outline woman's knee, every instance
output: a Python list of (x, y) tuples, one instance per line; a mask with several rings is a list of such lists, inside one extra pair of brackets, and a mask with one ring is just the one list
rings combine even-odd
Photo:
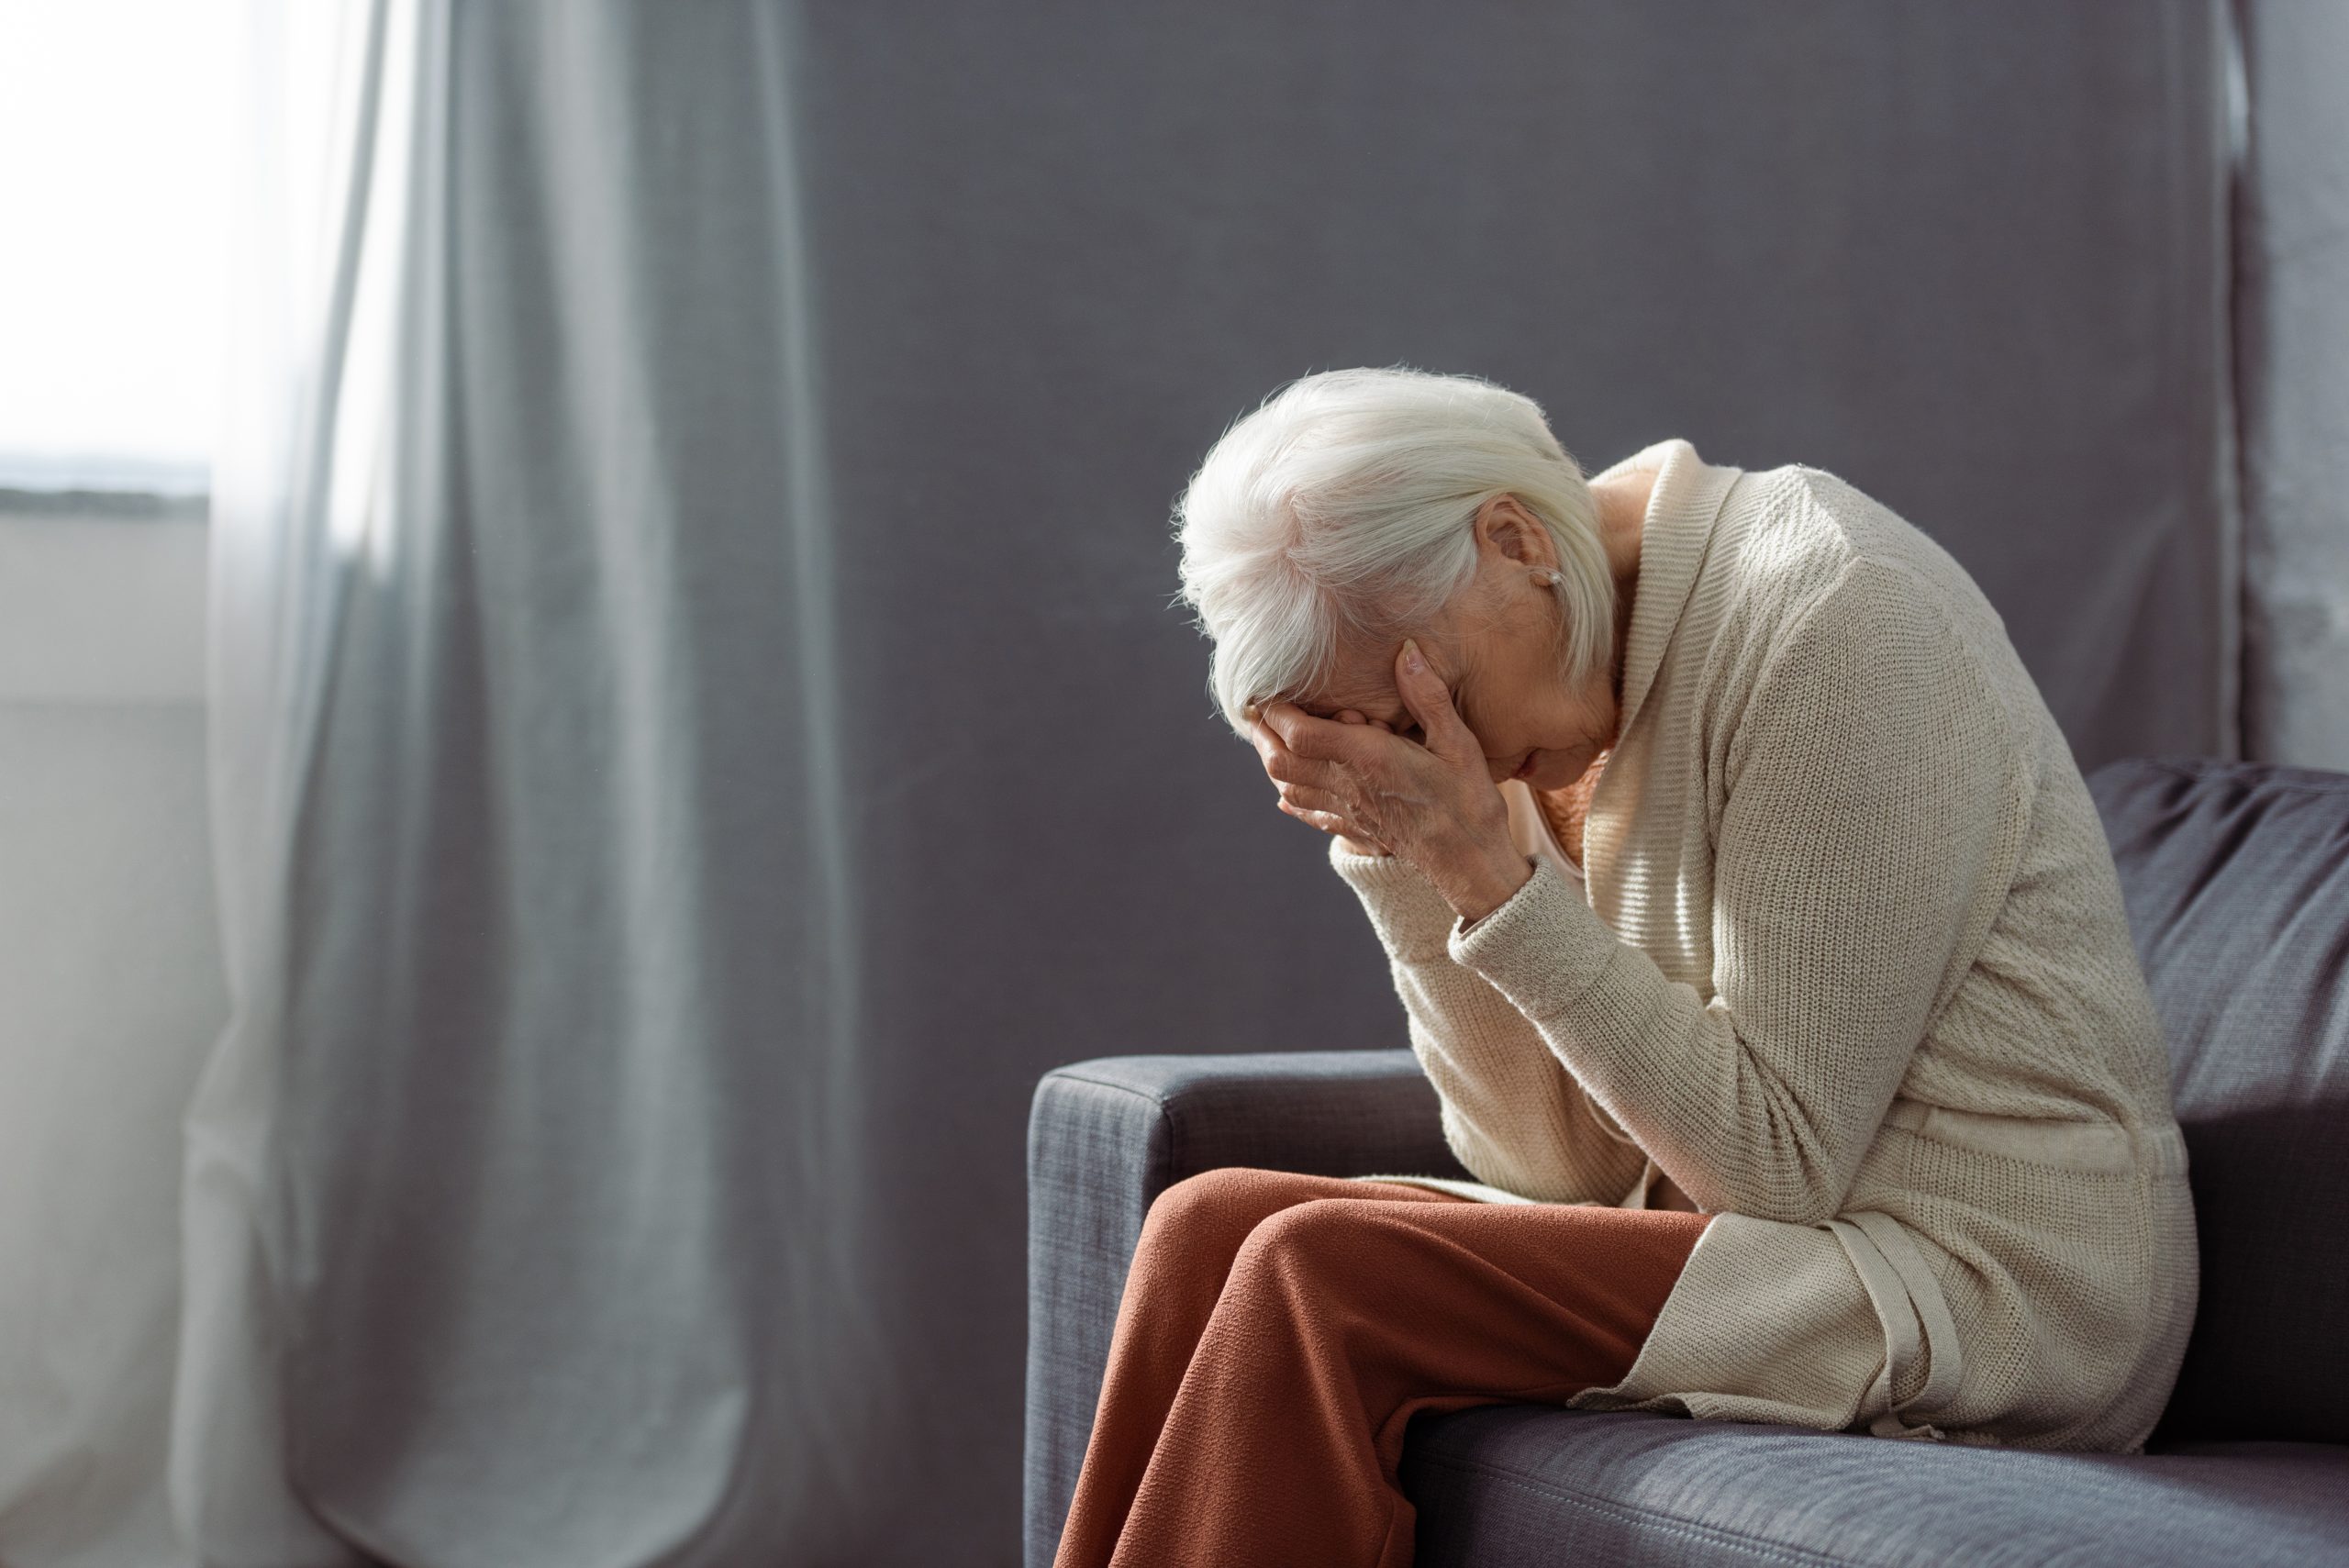
[(1294, 1180), (1289, 1173), (1251, 1167), (1221, 1167), (1200, 1172), (1173, 1183), (1157, 1195), (1146, 1213), (1142, 1235), (1145, 1242), (1161, 1242), (1178, 1237), (1189, 1241), (1207, 1237), (1226, 1236), (1233, 1248), (1265, 1217), (1300, 1200), (1300, 1195), (1289, 1190)]
[(1244, 1293), (1258, 1284), (1308, 1283), (1317, 1293), (1335, 1291), (1370, 1268), (1374, 1273), (1400, 1262), (1397, 1243), (1407, 1241), (1406, 1228), (1370, 1203), (1326, 1198), (1290, 1206), (1264, 1218), (1252, 1229), (1234, 1258), (1233, 1277)]

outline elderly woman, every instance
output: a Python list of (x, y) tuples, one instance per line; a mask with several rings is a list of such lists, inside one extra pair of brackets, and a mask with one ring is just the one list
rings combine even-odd
[(1319, 830), (1381, 940), (1451, 1148), (1476, 1181), (1214, 1170), (1173, 1184), (1147, 1214), (1059, 1564), (1408, 1564), (1414, 1517), (1395, 1479), (1410, 1415), (1501, 1400), (1667, 1411), (1901, 1438), (2055, 1450), (2141, 1451), (2172, 1388), (2197, 1299), (2197, 1243), (2163, 1040), (2129, 937), (2110, 852), (2075, 761), (1990, 604), (1952, 557), (1883, 506), (1819, 469), (1717, 466), (1669, 439), (1586, 481), (1531, 400), (1475, 378), (1353, 369), (1298, 380), (1233, 426), (1208, 456), (1179, 505), (1185, 592), (1214, 641), (1211, 691), (1277, 786), (1280, 808)]

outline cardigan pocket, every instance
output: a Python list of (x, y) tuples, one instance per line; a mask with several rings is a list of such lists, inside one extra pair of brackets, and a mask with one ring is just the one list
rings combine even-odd
[[(2057, 1119), (2004, 1116), (1963, 1111), (1897, 1096), (1888, 1109), (1882, 1125), (1903, 1128), (1923, 1138), (1993, 1155), (2075, 1170), (2120, 1173), (2139, 1168), (2139, 1152), (2127, 1127), (2114, 1120)], [(2176, 1141), (2182, 1165), (2182, 1142), (2173, 1123), (2147, 1137), (2155, 1160), (2166, 1160), (2170, 1141)]]

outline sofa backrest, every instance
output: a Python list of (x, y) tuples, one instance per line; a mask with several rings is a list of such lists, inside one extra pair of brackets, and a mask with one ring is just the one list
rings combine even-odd
[(2103, 766), (2088, 781), (2113, 851), (2133, 937), (2170, 1049), (2175, 1106), (2188, 1146), (2201, 1261), (2200, 1302), (2179, 1381), (2153, 1442), (2234, 1437), (2349, 1442), (2349, 774), (2207, 760), (2129, 760)]

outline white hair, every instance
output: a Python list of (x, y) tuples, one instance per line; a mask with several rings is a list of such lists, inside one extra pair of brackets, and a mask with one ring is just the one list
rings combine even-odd
[(1485, 501), (1506, 493), (1547, 528), (1556, 547), (1564, 621), (1558, 655), (1564, 682), (1576, 688), (1609, 668), (1614, 648), (1615, 589), (1585, 473), (1558, 442), (1535, 401), (1475, 376), (1434, 373), (1400, 367), (1333, 370), (1293, 380), (1230, 426), (1205, 457), (1175, 507), (1182, 592), (1214, 646), (1208, 688), (1227, 723), (1244, 737), (1242, 707), (1305, 697), (1333, 675), (1341, 637), (1396, 642), (1407, 634), (1432, 642), (1429, 623), (1475, 574), (1478, 554), (1471, 524)]

